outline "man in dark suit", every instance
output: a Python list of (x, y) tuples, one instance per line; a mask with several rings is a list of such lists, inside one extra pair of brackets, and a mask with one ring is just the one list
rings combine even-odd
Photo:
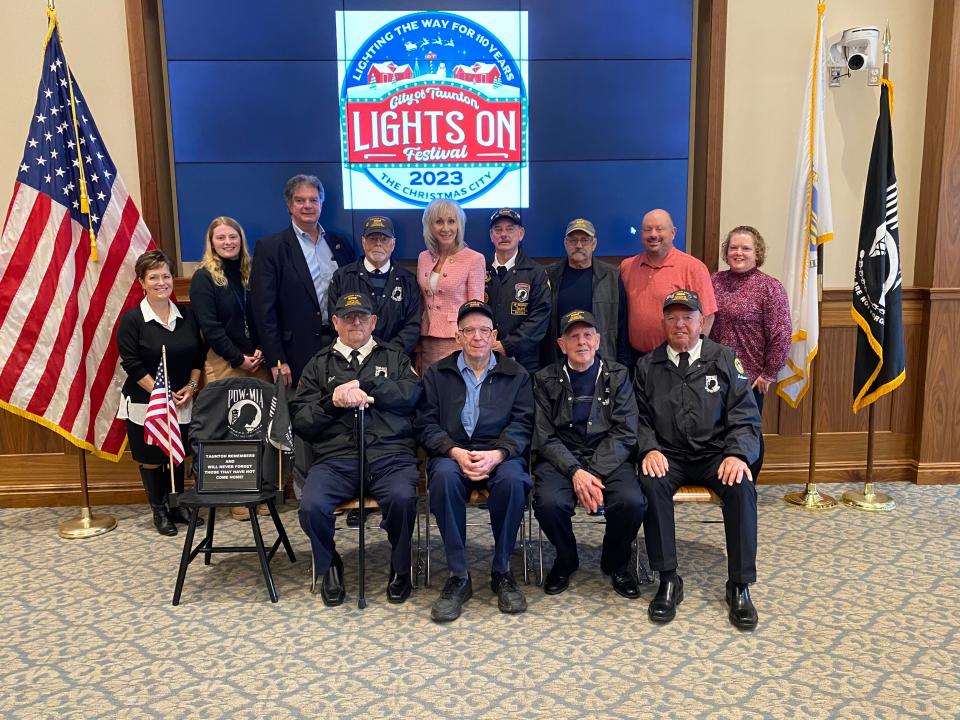
[(326, 294), (333, 274), (338, 268), (356, 260), (356, 252), (352, 242), (347, 238), (325, 230), (319, 222), (325, 190), (316, 176), (299, 174), (289, 179), (283, 193), (293, 223), (281, 232), (261, 239), (256, 243), (251, 275), (251, 304), (266, 362), (276, 379), (279, 370), (287, 385), (296, 385), (303, 369), (313, 356), (332, 341)]

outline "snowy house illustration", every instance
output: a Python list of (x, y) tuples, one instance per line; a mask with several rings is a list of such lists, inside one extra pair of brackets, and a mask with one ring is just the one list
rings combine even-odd
[(455, 66), (453, 73), (453, 77), (466, 82), (491, 84), (501, 76), (499, 68), (493, 64), (476, 62), (472, 66), (462, 65)]
[(392, 62), (386, 62), (382, 63), (373, 63), (368, 73), (368, 83), (380, 83), (393, 82), (413, 78), (413, 72), (409, 64), (397, 65)]

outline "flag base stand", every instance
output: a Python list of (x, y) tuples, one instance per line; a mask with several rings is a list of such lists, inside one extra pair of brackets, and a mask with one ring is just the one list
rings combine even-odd
[(788, 504), (803, 510), (814, 511), (825, 511), (835, 509), (839, 507), (837, 500), (829, 495), (819, 493), (815, 483), (808, 483), (804, 491), (799, 492), (789, 493), (784, 496), (784, 501)]
[(862, 492), (858, 491), (848, 491), (842, 494), (841, 500), (845, 506), (864, 511), (871, 512), (888, 512), (896, 509), (896, 504), (892, 497), (884, 493), (879, 493), (874, 491), (874, 487), (872, 483), (866, 483)]
[(92, 514), (90, 507), (81, 507), (81, 518), (64, 521), (60, 524), (58, 533), (61, 538), (68, 539), (84, 539), (101, 535), (111, 531), (117, 527), (117, 521), (112, 515)]

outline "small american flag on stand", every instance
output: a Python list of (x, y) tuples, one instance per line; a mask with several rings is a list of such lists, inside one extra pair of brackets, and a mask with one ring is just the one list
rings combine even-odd
[(35, 107), (0, 238), (0, 407), (41, 424), (102, 458), (118, 461), (126, 442), (125, 423), (116, 419), (124, 373), (119, 365), (115, 331), (121, 315), (143, 297), (133, 269), (138, 255), (156, 246), (106, 149), (91, 112), (63, 54), (55, 12), (50, 9), (43, 64)]
[(167, 386), (162, 360), (155, 375), (154, 387), (150, 396), (144, 426), (144, 437), (146, 444), (161, 447), (171, 459), (173, 466), (182, 463), (184, 459), (184, 449), (179, 427), (176, 409), (170, 392)]

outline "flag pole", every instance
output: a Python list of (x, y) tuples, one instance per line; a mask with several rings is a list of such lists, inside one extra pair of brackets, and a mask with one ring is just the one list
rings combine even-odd
[(162, 359), (163, 373), (165, 381), (165, 402), (167, 406), (164, 412), (166, 417), (167, 435), (167, 442), (170, 474), (171, 490), (171, 495), (177, 495), (175, 482), (174, 463), (172, 455), (173, 442), (172, 441), (172, 428), (170, 422), (170, 415), (168, 409), (172, 394), (171, 381), (167, 371), (166, 352), (165, 345), (162, 345)]
[[(877, 493), (874, 488), (873, 475), (875, 440), (875, 425), (874, 402), (871, 402), (868, 409), (867, 457), (863, 491), (846, 491), (841, 497), (842, 504), (855, 509), (874, 512), (887, 512), (895, 509), (896, 504), (892, 497), (884, 493)], [(884, 81), (889, 81), (889, 62), (891, 47), (891, 39), (889, 23), (887, 23), (884, 36), (882, 77)]]
[[(811, 411), (811, 421), (808, 478), (804, 491), (789, 493), (784, 496), (785, 502), (804, 510), (821, 511), (836, 509), (838, 505), (837, 500), (831, 496), (818, 492), (816, 484), (816, 457), (819, 375), (820, 353), (818, 352), (810, 363), (812, 376), (810, 393)], [(823, 266), (823, 244), (817, 245), (817, 328), (822, 326)]]
[[(279, 494), (281, 503), (285, 505), (285, 485), (283, 473), (283, 448), (277, 448), (278, 452), (278, 476)], [(278, 359), (277, 364), (278, 378), (282, 383), (282, 362)]]
[(58, 531), (60, 537), (66, 539), (84, 539), (104, 534), (116, 528), (117, 522), (113, 516), (105, 514), (93, 514), (90, 506), (86, 460), (87, 451), (80, 447), (79, 454), (81, 489), (81, 517), (65, 521), (60, 524)]

